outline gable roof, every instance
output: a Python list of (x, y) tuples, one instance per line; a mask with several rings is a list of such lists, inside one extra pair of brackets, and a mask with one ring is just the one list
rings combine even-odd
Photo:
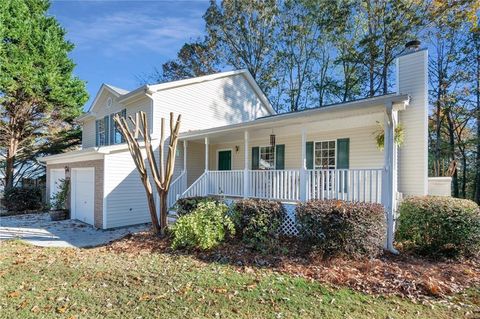
[(243, 69), (237, 70), (223, 72), (197, 77), (187, 79), (168, 82), (150, 85), (144, 85), (122, 96), (118, 101), (123, 102), (139, 94), (148, 93), (154, 93), (160, 91), (193, 84), (206, 82), (222, 78), (227, 77), (238, 75), (243, 75), (254, 91), (266, 107), (270, 114), (276, 114), (276, 113), (267, 97), (260, 88), (250, 73), (247, 69)]
[(118, 93), (120, 95), (124, 95), (129, 93), (129, 91), (121, 88), (119, 88), (109, 84), (106, 84), (104, 85)]

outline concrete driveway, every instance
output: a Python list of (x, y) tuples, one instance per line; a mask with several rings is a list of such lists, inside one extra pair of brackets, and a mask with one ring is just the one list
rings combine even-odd
[(48, 247), (75, 247), (79, 248), (92, 247), (102, 245), (131, 233), (148, 230), (149, 225), (145, 224), (109, 230), (101, 230), (75, 220), (51, 221), (48, 213), (41, 213), (39, 214), (30, 214), (4, 217), (0, 217), (0, 241), (15, 238), (19, 238), (28, 242), (34, 245)]

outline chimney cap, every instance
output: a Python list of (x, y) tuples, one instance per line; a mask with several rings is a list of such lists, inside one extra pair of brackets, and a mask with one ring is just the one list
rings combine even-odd
[(417, 39), (409, 41), (405, 44), (405, 48), (411, 50), (416, 50), (420, 47), (421, 43), (422, 42)]

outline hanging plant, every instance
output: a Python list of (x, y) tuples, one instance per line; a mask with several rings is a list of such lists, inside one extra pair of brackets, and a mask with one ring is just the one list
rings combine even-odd
[[(383, 151), (384, 149), (385, 136), (384, 133), (384, 126), (377, 121), (378, 125), (378, 129), (374, 132), (375, 136), (376, 145), (379, 150)], [(403, 146), (405, 136), (404, 129), (403, 125), (400, 123), (395, 127), (395, 132), (394, 143), (399, 147)]]

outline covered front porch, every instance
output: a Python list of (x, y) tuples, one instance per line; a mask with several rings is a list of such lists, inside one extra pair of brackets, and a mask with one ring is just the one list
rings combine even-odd
[[(343, 200), (384, 203), (392, 192), (393, 182), (386, 184), (390, 172), (395, 171), (396, 150), (393, 141), (393, 129), (398, 110), (405, 109), (406, 96), (390, 95), (372, 103), (371, 99), (363, 104), (358, 102), (319, 109), (262, 118), (252, 122), (220, 128), (185, 133), (181, 134), (183, 162), (182, 172), (173, 183), (170, 192), (170, 204), (180, 197), (216, 195), (230, 197), (247, 197), (269, 199), (291, 202), (318, 199), (339, 199)], [(385, 151), (378, 150), (375, 140), (375, 133), (382, 124), (386, 142)]]

